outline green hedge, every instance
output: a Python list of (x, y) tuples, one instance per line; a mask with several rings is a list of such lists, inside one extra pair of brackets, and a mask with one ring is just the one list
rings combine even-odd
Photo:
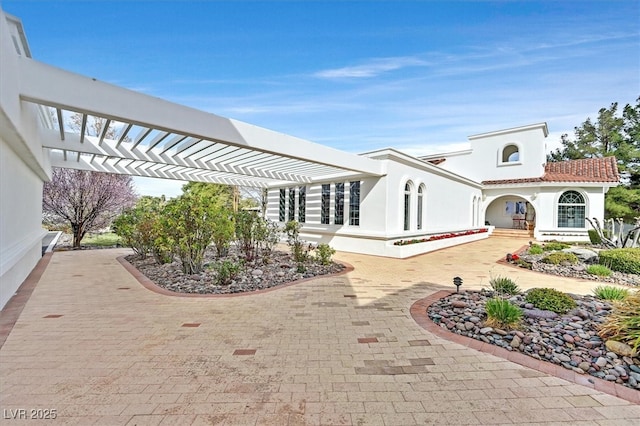
[(619, 249), (604, 250), (599, 252), (599, 263), (608, 267), (612, 270), (625, 273), (640, 274), (640, 248), (621, 248)]

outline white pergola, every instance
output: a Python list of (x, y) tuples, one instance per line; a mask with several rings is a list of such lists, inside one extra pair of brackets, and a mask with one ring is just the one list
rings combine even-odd
[[(365, 157), (341, 151), (287, 135), (166, 101), (47, 65), (31, 58), (21, 27), (17, 31), (23, 38), (22, 50), (17, 43), (15, 51), (2, 53), (2, 73), (15, 78), (13, 87), (17, 88), (10, 101), (20, 104), (35, 104), (38, 108), (26, 108), (16, 105), (19, 111), (39, 111), (28, 118), (38, 121), (35, 136), (48, 155), (51, 166), (149, 177), (257, 187), (268, 187), (273, 185), (304, 184), (333, 178), (340, 179), (358, 176), (380, 176), (384, 174), (381, 162)], [(101, 134), (90, 135), (87, 129), (94, 120), (102, 120)], [(68, 126), (71, 114), (78, 114), (78, 126)]]

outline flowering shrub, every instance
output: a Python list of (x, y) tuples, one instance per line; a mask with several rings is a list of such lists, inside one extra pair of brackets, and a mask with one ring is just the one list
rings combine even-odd
[(475, 230), (469, 230), (461, 232), (436, 235), (429, 237), (418, 239), (405, 240), (401, 240), (394, 242), (394, 245), (400, 246), (413, 244), (433, 241), (451, 238), (476, 234), (488, 232), (488, 228), (483, 228)]

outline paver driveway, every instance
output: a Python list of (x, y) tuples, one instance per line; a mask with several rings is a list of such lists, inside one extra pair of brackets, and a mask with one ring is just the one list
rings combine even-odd
[(413, 302), (449, 285), (454, 274), (462, 276), (468, 289), (487, 284), (490, 274), (515, 276), (521, 288), (550, 285), (573, 291), (590, 292), (591, 283), (550, 277), (495, 264), (496, 259), (526, 243), (522, 240), (493, 238), (405, 260), (387, 259), (339, 252), (336, 257), (353, 265), (356, 270), (344, 275), (316, 279), (267, 293), (229, 298), (181, 298), (156, 294), (141, 286), (115, 259), (127, 250), (102, 250), (55, 253), (0, 352), (2, 424), (22, 424), (16, 417), (47, 413), (31, 409), (56, 410), (56, 420), (32, 420), (34, 424), (178, 425), (225, 424), (322, 425), (503, 424), (542, 423), (639, 425), (640, 406), (442, 339), (418, 326), (408, 312)]

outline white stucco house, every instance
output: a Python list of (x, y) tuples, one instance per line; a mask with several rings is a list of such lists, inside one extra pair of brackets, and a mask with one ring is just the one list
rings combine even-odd
[[(547, 124), (542, 123), (470, 136), (471, 150), (414, 158), (392, 149), (361, 154), (381, 162), (386, 173), (383, 177), (371, 176), (348, 180), (328, 178), (309, 185), (272, 187), (269, 191), (268, 218), (278, 221), (297, 220), (304, 223), (303, 232), (308, 239), (329, 244), (343, 250), (402, 258), (452, 245), (483, 238), (499, 229), (517, 230), (538, 240), (588, 241), (588, 224), (584, 219), (596, 217), (602, 222), (604, 214), (604, 197), (609, 188), (618, 184), (619, 178), (615, 157), (598, 158), (546, 164), (545, 139), (548, 135)], [(406, 245), (400, 242), (430, 240)]]
[[(267, 216), (277, 222), (296, 220), (303, 224), (302, 235), (310, 241), (327, 242), (339, 250), (402, 258), (486, 237), (501, 228), (516, 228), (539, 239), (587, 239), (586, 217), (604, 218), (604, 193), (619, 182), (615, 159), (597, 159), (545, 165), (546, 123), (470, 136), (471, 150), (418, 158), (390, 148), (356, 155), (238, 121), (182, 106), (44, 64), (32, 58), (21, 21), (0, 11), (0, 307), (4, 306), (41, 258), (42, 186), (51, 176), (52, 166), (142, 176), (267, 188), (268, 196)], [(106, 122), (103, 134), (91, 136), (86, 131), (87, 123), (97, 119)], [(80, 130), (66, 125), (72, 113), (82, 117)]]

